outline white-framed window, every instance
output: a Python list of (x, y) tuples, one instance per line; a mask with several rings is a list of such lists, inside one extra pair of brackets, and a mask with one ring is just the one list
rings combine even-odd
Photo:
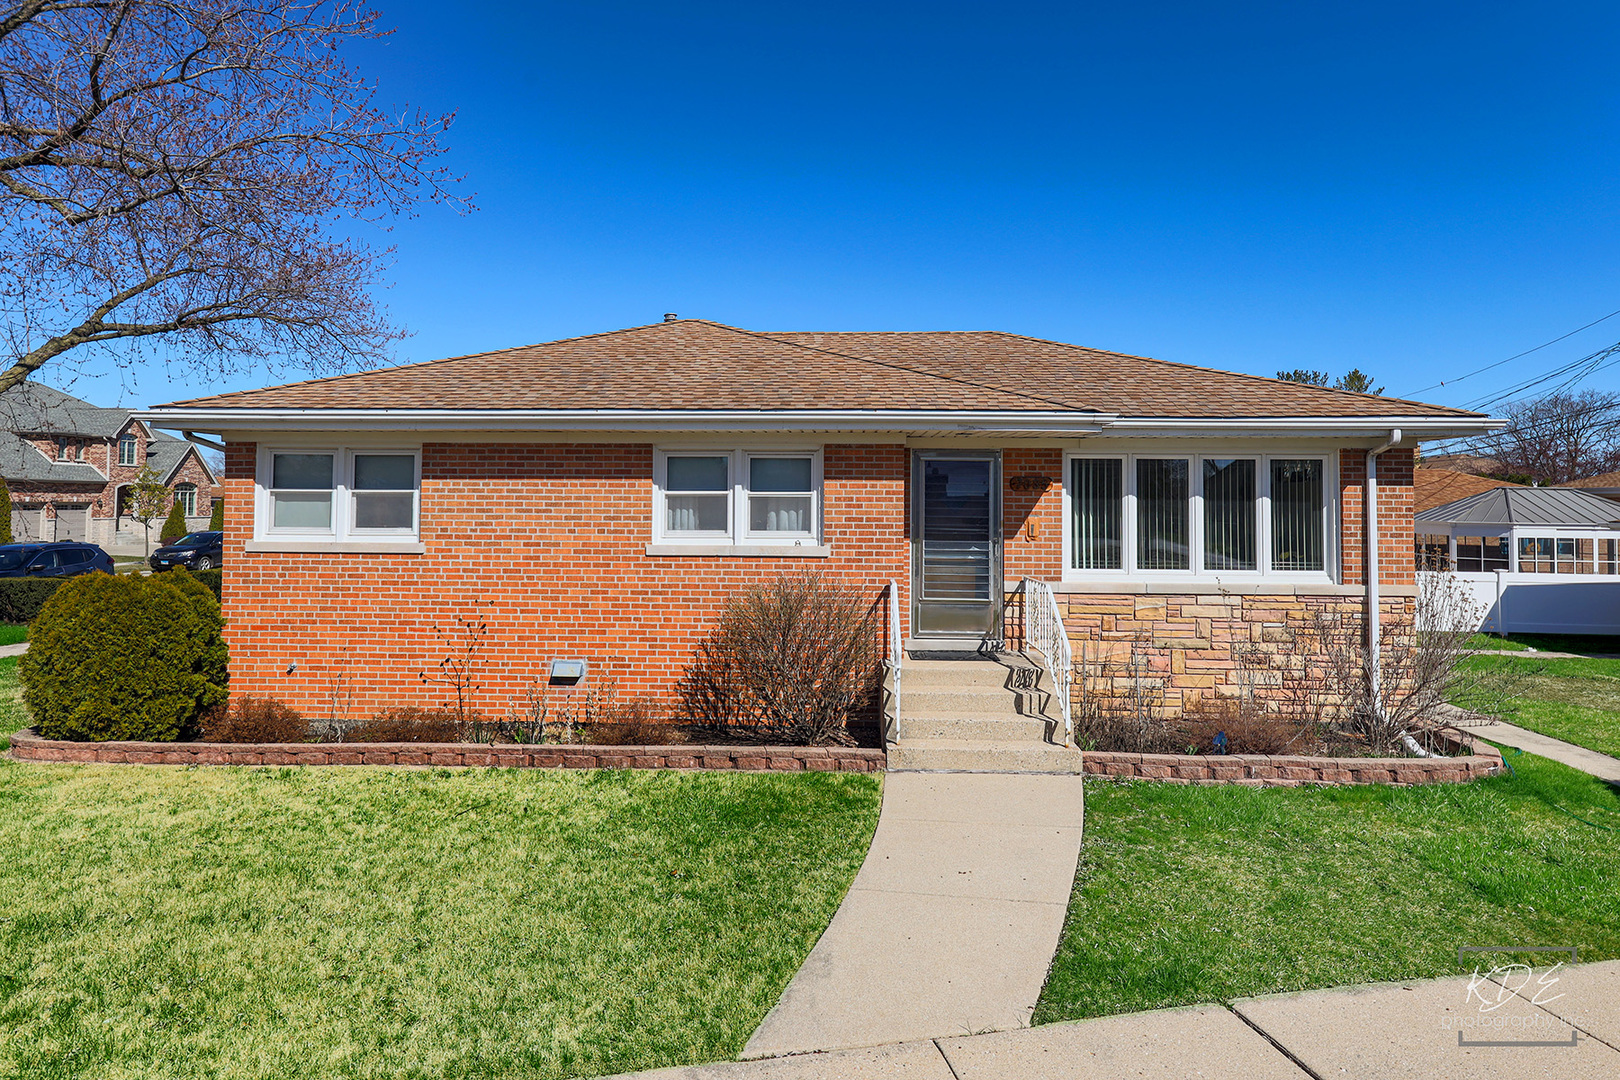
[(83, 446), (79, 440), (65, 437), (58, 437), (57, 442), (58, 461), (83, 461)]
[(416, 449), (342, 447), (300, 448), (266, 448), (260, 452), (256, 534), (262, 538), (310, 540), (414, 540), (419, 532), (420, 454)]
[(123, 466), (133, 466), (137, 464), (137, 439), (133, 433), (126, 433), (118, 439), (118, 465)]
[(753, 545), (815, 545), (821, 535), (822, 459), (821, 450), (748, 450), (672, 449), (655, 451), (654, 540), (669, 543)]
[(175, 485), (173, 491), (175, 503), (181, 506), (183, 514), (188, 517), (196, 517), (196, 489), (194, 485), (187, 483)]
[(1324, 454), (1202, 453), (1073, 453), (1066, 458), (1064, 493), (1066, 576), (1072, 579), (1114, 575), (1232, 577), (1268, 575), (1320, 580), (1331, 579), (1333, 547), (1330, 458)]

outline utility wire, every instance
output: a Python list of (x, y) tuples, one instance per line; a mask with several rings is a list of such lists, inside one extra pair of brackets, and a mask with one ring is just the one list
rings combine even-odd
[(1474, 376), (1501, 366), (1555, 344), (1620, 314), (1620, 308), (1603, 317), (1542, 344), (1500, 361), (1485, 366), (1452, 379), (1445, 380), (1401, 396), (1408, 398), (1412, 398), (1419, 394), (1465, 380)]

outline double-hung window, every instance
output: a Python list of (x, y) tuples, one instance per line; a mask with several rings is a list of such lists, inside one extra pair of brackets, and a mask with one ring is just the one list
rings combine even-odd
[(118, 439), (118, 465), (123, 466), (134, 466), (137, 462), (137, 441), (135, 435), (126, 433)]
[(655, 541), (704, 545), (816, 545), (820, 536), (821, 458), (819, 451), (671, 450), (656, 454)]
[(335, 447), (265, 451), (260, 466), (261, 505), (258, 531), (261, 537), (303, 540), (412, 540), (418, 535), (419, 493), (418, 453), (413, 450), (379, 450)]
[(1076, 577), (1108, 572), (1218, 576), (1278, 574), (1327, 575), (1329, 559), (1326, 458), (1254, 455), (1144, 455), (1081, 455), (1070, 457), (1066, 477), (1068, 573)]

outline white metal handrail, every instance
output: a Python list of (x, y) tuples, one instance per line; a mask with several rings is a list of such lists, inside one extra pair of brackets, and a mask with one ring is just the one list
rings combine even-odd
[(1054, 698), (1062, 716), (1065, 746), (1073, 746), (1073, 736), (1070, 697), (1073, 664), (1072, 649), (1064, 622), (1054, 594), (1049, 584), (1033, 578), (1024, 578), (1022, 584), (1025, 613), (1025, 649), (1033, 648), (1041, 653), (1046, 670), (1052, 682)]
[(891, 670), (893, 683), (892, 698), (892, 727), (885, 742), (892, 742), (898, 739), (900, 719), (901, 677), (903, 654), (898, 590), (895, 582), (891, 580), (887, 584), (888, 600), (887, 610), (888, 626), (888, 660)]

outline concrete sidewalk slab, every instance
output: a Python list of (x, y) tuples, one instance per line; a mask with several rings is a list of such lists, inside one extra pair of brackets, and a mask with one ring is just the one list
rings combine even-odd
[(1570, 1038), (1571, 1026), (1523, 999), (1508, 994), (1500, 1006), (1482, 1014), (1478, 998), (1469, 999), (1469, 977), (1259, 997), (1235, 1002), (1232, 1008), (1319, 1077), (1433, 1080), (1498, 1080), (1503, 1077), (1590, 1080), (1620, 1076), (1620, 1051), (1588, 1037), (1579, 1037), (1573, 1045), (1468, 1045), (1489, 1042), (1556, 1042)]
[(928, 1040), (891, 1046), (810, 1054), (759, 1061), (737, 1062), (674, 1068), (619, 1076), (611, 1080), (684, 1080), (954, 1080), (950, 1067), (936, 1045)]
[(1306, 1073), (1224, 1006), (1201, 1006), (1109, 1017), (938, 1042), (957, 1080), (1050, 1080), (1221, 1077), (1236, 1080), (1306, 1080)]
[(1498, 721), (1485, 725), (1468, 727), (1467, 733), (1491, 741), (1545, 757), (1613, 783), (1620, 783), (1620, 759), (1506, 723)]
[(891, 773), (886, 777), (883, 807), (873, 844), (849, 894), (799, 972), (743, 1051), (745, 1059), (902, 1042), (1028, 1026), (1061, 932), (1079, 854), (1083, 808), (1083, 780), (1077, 775)]
[(27, 652), (29, 648), (29, 642), (23, 642), (10, 645), (0, 645), (0, 658), (19, 656)]
[[(1620, 961), (1608, 961), (1553, 969), (1543, 966), (1534, 969), (1532, 978), (1523, 981), (1502, 979), (1503, 984), (1514, 987), (1519, 996), (1535, 1001), (1543, 1010), (1616, 1049), (1620, 1049)], [(1556, 980), (1549, 984), (1541, 981), (1544, 975)]]

